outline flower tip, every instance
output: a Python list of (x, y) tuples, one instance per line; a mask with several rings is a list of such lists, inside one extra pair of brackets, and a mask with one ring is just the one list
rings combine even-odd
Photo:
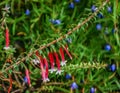
[(64, 70), (59, 70), (55, 73), (60, 75), (61, 75), (61, 74), (63, 71)]
[(47, 79), (43, 79), (44, 84), (45, 83), (50, 81), (49, 78), (45, 78)]
[(66, 66), (66, 62), (68, 61), (62, 61), (61, 64), (61, 66)]
[(11, 48), (8, 46), (9, 47), (4, 47), (3, 49), (7, 50)]
[(56, 71), (58, 69), (49, 69), (50, 73), (52, 73)]

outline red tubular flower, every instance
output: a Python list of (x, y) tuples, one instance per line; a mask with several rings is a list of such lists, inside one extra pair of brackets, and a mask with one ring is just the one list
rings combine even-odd
[(6, 28), (5, 33), (6, 43), (6, 47), (9, 47), (9, 41), (10, 43), (9, 36), (9, 32), (8, 28)]
[(58, 68), (59, 71), (60, 69), (60, 61), (57, 53), (55, 52), (54, 51), (54, 55), (56, 59), (56, 63)]
[(10, 29), (6, 28), (5, 33), (5, 45), (4, 49), (6, 50), (10, 48), (9, 45), (10, 41), (9, 36), (9, 30)]
[(50, 61), (51, 68), (50, 72), (51, 70), (51, 74), (55, 69), (54, 68), (54, 57), (52, 52), (49, 52), (48, 57)]
[(72, 61), (72, 57), (68, 50), (68, 46), (66, 45), (67, 46), (63, 47), (65, 51)]
[(36, 56), (39, 56), (39, 52), (37, 51), (35, 52)]
[(59, 50), (62, 61), (61, 63), (62, 67), (64, 65), (66, 65), (65, 56), (64, 55), (64, 51), (62, 47), (61, 46)]
[(42, 57), (43, 56), (39, 56), (40, 63), (41, 73), (43, 82), (45, 82), (49, 81), (48, 75), (49, 73), (48, 71), (49, 67), (48, 69), (48, 64), (47, 59)]
[(40, 63), (41, 73), (43, 81), (45, 81), (45, 73), (44, 66), (43, 57), (41, 56), (39, 56)]
[(56, 59), (56, 62), (58, 70), (56, 73), (57, 74), (61, 74), (60, 62), (57, 52), (54, 52), (54, 55)]
[(41, 60), (40, 65), (41, 70), (42, 80), (45, 81), (46, 80), (45, 75), (45, 70), (43, 66), (43, 62)]
[(26, 68), (25, 72), (28, 84), (29, 85), (31, 85), (29, 73), (29, 70), (27, 69)]
[(48, 70), (49, 68), (48, 67), (48, 63), (46, 58), (43, 58), (43, 59), (45, 66), (45, 70), (46, 68), (45, 73), (45, 77), (46, 81), (49, 81), (48, 74), (49, 74)]

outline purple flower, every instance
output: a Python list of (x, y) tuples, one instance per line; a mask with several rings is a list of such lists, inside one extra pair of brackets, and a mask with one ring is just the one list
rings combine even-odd
[(94, 5), (92, 5), (91, 10), (93, 12), (95, 12), (97, 9), (98, 8)]
[(25, 13), (26, 15), (30, 15), (30, 10), (28, 9), (26, 9)]
[(73, 89), (77, 89), (78, 88), (78, 84), (77, 86), (76, 82), (73, 82), (71, 85), (72, 90)]
[(61, 24), (61, 21), (59, 20), (55, 20), (55, 24)]
[(59, 25), (60, 23), (61, 25), (61, 21), (57, 19), (56, 20), (52, 19), (51, 21), (50, 19), (51, 23)]
[(104, 48), (106, 51), (110, 51), (111, 50), (111, 46), (108, 44), (106, 44)]
[(81, 1), (79, 0), (74, 0), (74, 2), (79, 3)]
[(110, 67), (110, 69), (113, 73), (116, 69), (116, 65), (115, 64), (111, 64)]
[(96, 27), (97, 30), (101, 30), (102, 29), (102, 25), (101, 24), (97, 24)]
[(95, 93), (95, 88), (93, 86), (90, 90), (90, 93)]
[(107, 9), (108, 12), (111, 13), (112, 13), (112, 7), (108, 6)]
[(72, 1), (69, 5), (69, 8), (74, 9), (74, 3)]
[(27, 83), (28, 81), (26, 75), (24, 78), (24, 82)]
[(66, 74), (65, 78), (67, 79), (71, 79), (71, 75), (70, 74)]

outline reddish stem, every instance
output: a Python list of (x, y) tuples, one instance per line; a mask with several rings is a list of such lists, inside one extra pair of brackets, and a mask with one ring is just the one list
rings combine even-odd
[(10, 93), (10, 92), (12, 88), (12, 79), (11, 75), (9, 75), (10, 81), (9, 80), (10, 84), (9, 89), (8, 88), (8, 93)]
[(68, 50), (68, 46), (66, 45), (67, 46), (63, 47), (65, 51), (72, 61), (72, 57)]

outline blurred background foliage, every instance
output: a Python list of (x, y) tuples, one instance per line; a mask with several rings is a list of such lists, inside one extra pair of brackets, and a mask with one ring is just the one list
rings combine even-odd
[[(60, 45), (68, 44), (69, 50), (73, 57), (72, 61), (65, 53), (65, 58), (67, 59), (67, 63), (65, 67), (61, 68), (65, 71), (61, 75), (57, 75), (54, 73), (49, 75), (50, 82), (44, 84), (42, 81), (39, 67), (34, 65), (31, 61), (35, 56), (28, 57), (23, 64), (22, 61), (20, 65), (15, 65), (15, 68), (12, 69), (0, 76), (0, 92), (6, 92), (9, 86), (9, 82), (4, 80), (3, 77), (9, 80), (9, 74), (12, 74), (13, 84), (11, 92), (14, 93), (23, 93), (21, 92), (30, 93), (75, 93), (107, 93), (117, 93), (120, 89), (120, 56), (120, 21), (119, 23), (120, 17), (120, 4), (119, 0), (109, 0), (109, 2), (101, 9), (97, 15), (79, 29), (78, 29), (70, 35), (69, 35), (64, 39), (57, 43), (53, 45), (58, 53)], [(0, 60), (0, 64), (1, 72), (5, 70), (9, 65), (16, 63), (20, 59), (26, 57), (30, 53), (39, 48), (40, 46), (45, 45), (54, 40), (67, 33), (72, 29), (89, 17), (94, 12), (92, 7), (93, 5), (97, 8), (102, 5), (105, 0), (0, 0), (0, 31), (0, 53), (1, 57)], [(4, 32), (6, 25), (4, 27), (2, 24), (4, 19), (3, 15), (6, 11), (1, 10), (6, 6), (10, 7), (9, 12), (6, 13), (5, 17), (5, 21), (9, 29), (10, 35), (10, 50), (4, 50), (5, 42), (5, 34)], [(25, 74), (25, 68), (30, 69), (31, 87), (26, 84), (24, 80)], [(48, 51), (51, 51), (51, 46), (41, 51), (42, 55), (47, 57)], [(76, 82), (78, 87), (75, 91), (71, 86), (72, 82)], [(70, 74), (71, 78), (69, 80), (65, 77)], [(19, 72), (21, 74), (16, 75), (15, 71)], [(8, 62), (8, 59), (10, 59), (13, 61)], [(90, 89), (93, 88), (93, 91)], [(18, 90), (18, 92), (14, 91)]]

